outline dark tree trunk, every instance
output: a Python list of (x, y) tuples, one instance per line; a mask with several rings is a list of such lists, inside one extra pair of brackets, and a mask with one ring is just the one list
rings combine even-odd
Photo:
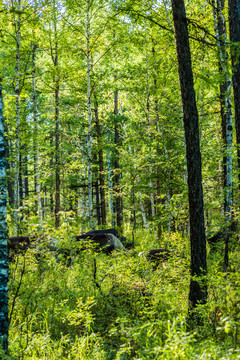
[[(51, 153), (49, 163), (51, 171), (51, 175), (49, 183), (50, 183), (49, 196), (50, 208), (51, 216), (54, 216), (54, 179), (53, 181), (54, 177), (54, 151), (51, 151)], [(54, 134), (52, 130), (50, 133), (50, 148), (53, 149), (54, 145)], [(46, 194), (48, 194), (48, 191), (46, 191)]]
[(28, 161), (27, 156), (24, 155), (24, 152), (26, 152), (25, 146), (22, 146), (21, 149), (19, 156), (20, 160), (19, 171), (19, 195), (20, 205), (23, 206), (24, 199), (28, 197), (29, 193), (28, 184)]
[(58, 228), (60, 223), (60, 161), (59, 140), (59, 85), (57, 81), (57, 83), (55, 93), (55, 227)]
[(175, 34), (178, 62), (179, 75), (184, 117), (184, 123), (186, 142), (186, 150), (188, 174), (188, 193), (189, 201), (190, 223), (191, 259), (191, 274), (189, 300), (190, 311), (195, 308), (198, 304), (202, 304), (206, 303), (207, 297), (207, 286), (205, 280), (198, 277), (205, 276), (207, 272), (206, 255), (206, 243), (204, 221), (203, 192), (202, 186), (201, 163), (200, 143), (199, 138), (198, 113), (197, 111), (191, 63), (191, 57), (187, 24), (184, 0), (172, 0), (172, 6)]
[[(162, 232), (161, 213), (161, 209), (160, 211), (161, 205), (161, 193), (160, 188), (161, 190), (160, 183), (160, 177), (161, 171), (159, 166), (157, 166), (157, 172), (156, 189), (156, 201), (155, 199), (156, 205), (156, 209), (157, 227), (157, 238), (161, 240)], [(159, 146), (157, 146), (157, 152), (159, 155)]]
[(101, 225), (101, 219), (100, 204), (99, 193), (99, 189), (98, 180), (96, 180), (95, 184), (95, 188), (96, 204), (96, 208), (97, 224), (100, 225)]
[(136, 221), (136, 213), (135, 196), (135, 178), (133, 174), (131, 175), (132, 181), (132, 188), (131, 192), (132, 206), (132, 210), (131, 214), (130, 221), (132, 224), (133, 225), (132, 230), (132, 239), (133, 249), (135, 244), (135, 239)]
[(22, 206), (23, 206), (23, 168), (22, 151), (22, 147), (19, 155), (19, 205)]
[(101, 221), (102, 225), (106, 225), (106, 210), (105, 191), (104, 170), (103, 154), (102, 143), (102, 137), (98, 113), (98, 104), (97, 99), (95, 94), (94, 108), (97, 137), (98, 145), (98, 154), (99, 174), (100, 195), (100, 205)]
[[(158, 164), (156, 170), (157, 174), (156, 187), (156, 198), (155, 198), (157, 225), (157, 238), (160, 239), (162, 235), (162, 226), (160, 206), (161, 201), (160, 180), (161, 168)], [(157, 77), (156, 75), (157, 69), (155, 69), (153, 82), (154, 88), (154, 103), (155, 119), (155, 123), (156, 129), (158, 128), (159, 120), (159, 108), (157, 95), (158, 85)], [(156, 60), (155, 40), (152, 37), (152, 52), (154, 60)], [(161, 152), (159, 144), (158, 140), (156, 148), (156, 152), (159, 157), (161, 156)]]
[(28, 158), (25, 154), (24, 159), (24, 182), (25, 194), (25, 198), (28, 198), (29, 196), (29, 185), (28, 174), (29, 176), (28, 171)]
[[(227, 38), (225, 21), (223, 15), (223, 11), (225, 0), (218, 0), (214, 10), (216, 13), (218, 34), (216, 36), (218, 42), (219, 54), (219, 70), (223, 77), (223, 80), (220, 85), (220, 101), (221, 109), (222, 131), (222, 137), (224, 146), (223, 163), (223, 172), (224, 182), (223, 180), (224, 190), (227, 186), (227, 161), (228, 159), (226, 154), (227, 144), (227, 126), (229, 114), (232, 118), (231, 104), (230, 100), (230, 93), (228, 97), (230, 83), (226, 72), (226, 68), (228, 61), (228, 55), (225, 48), (226, 44), (225, 38)], [(228, 210), (228, 206), (225, 195), (224, 204), (224, 213), (226, 214)]]
[(55, 123), (55, 207), (54, 211), (55, 215), (55, 227), (58, 228), (60, 224), (60, 154), (59, 143), (60, 139), (59, 134), (59, 94), (60, 88), (58, 60), (58, 50), (57, 27), (57, 16), (56, 14), (57, 10), (55, 2), (54, 3), (54, 47), (52, 55), (52, 60), (53, 60), (55, 75), (54, 73), (55, 91), (54, 95), (55, 99), (55, 117), (54, 115)]
[(240, 0), (228, 0), (229, 8), (229, 23), (230, 39), (232, 43), (231, 50), (231, 56), (233, 69), (233, 73), (232, 77), (234, 94), (235, 116), (236, 137), (237, 143), (238, 170), (239, 175), (239, 191), (240, 189), (240, 55), (239, 51), (240, 35)]
[(6, 171), (5, 150), (5, 146), (3, 120), (3, 111), (2, 88), (0, 83), (0, 230), (0, 294), (0, 344), (7, 353), (8, 345), (8, 328), (9, 324), (8, 319), (8, 261), (7, 238), (7, 225), (6, 221), (7, 203)]
[[(212, 2), (214, 20), (215, 24), (215, 32), (217, 44), (219, 60), (219, 69), (222, 79), (220, 86), (220, 99), (221, 111), (222, 127), (223, 151), (223, 169), (224, 201), (224, 211), (226, 227), (226, 232), (228, 234), (231, 226), (232, 218), (233, 186), (232, 185), (232, 118), (231, 95), (231, 82), (228, 73), (228, 54), (226, 50), (227, 38), (225, 19), (223, 13), (225, 2), (225, 0), (218, 0)], [(225, 252), (224, 261), (225, 269), (227, 269), (229, 260), (228, 259), (228, 239), (225, 243)], [(225, 237), (227, 240), (228, 236)]]
[(121, 229), (122, 225), (122, 210), (121, 205), (120, 184), (120, 175), (119, 156), (119, 152), (120, 136), (119, 132), (118, 111), (118, 91), (117, 89), (114, 93), (114, 104), (115, 126), (115, 161), (114, 166), (115, 174), (114, 172), (113, 182), (115, 197), (115, 206), (116, 224), (119, 229)]
[[(39, 151), (38, 118), (38, 107), (36, 89), (36, 54), (38, 46), (34, 40), (32, 47), (32, 92), (33, 114), (33, 126), (34, 130), (33, 139), (34, 164), (34, 187), (36, 199), (36, 205), (38, 216), (38, 220), (41, 225), (42, 222), (42, 208), (41, 189), (40, 176), (39, 155)], [(33, 37), (35, 41), (35, 29), (33, 29)], [(36, 2), (34, 2), (35, 10), (35, 17), (36, 15)]]
[(4, 139), (4, 143), (6, 158), (6, 164), (7, 182), (8, 196), (8, 200), (10, 207), (13, 207), (14, 205), (14, 182), (10, 174), (11, 174), (11, 170), (13, 167), (12, 163), (10, 161), (11, 154), (10, 150), (10, 146), (12, 149), (14, 145), (10, 144), (10, 140), (8, 139), (8, 135), (7, 126), (8, 125), (4, 124), (4, 129), (5, 127), (4, 134), (5, 134)]

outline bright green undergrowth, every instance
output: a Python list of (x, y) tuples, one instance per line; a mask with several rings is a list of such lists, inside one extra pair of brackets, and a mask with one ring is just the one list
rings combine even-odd
[[(188, 243), (178, 234), (163, 237), (162, 244), (170, 241), (179, 256), (175, 256), (154, 271), (144, 258), (138, 257), (137, 253), (142, 250), (162, 246), (155, 242), (153, 235), (141, 232), (136, 234), (136, 250), (129, 250), (125, 253), (115, 253), (110, 256), (96, 253), (90, 250), (73, 257), (73, 265), (67, 266), (63, 259), (56, 260), (53, 253), (46, 252), (41, 259), (36, 259), (34, 252), (28, 251), (25, 256), (18, 256), (11, 265), (10, 278), (10, 312), (11, 316), (9, 354), (9, 359), (77, 359), (81, 360), (144, 359), (240, 359), (240, 277), (239, 272), (240, 256), (238, 247), (232, 247), (230, 257), (231, 267), (229, 273), (223, 273), (221, 268), (222, 252), (208, 256), (209, 282), (209, 300), (207, 305), (197, 310), (202, 319), (201, 325), (190, 328), (187, 325), (189, 278), (189, 256)], [(70, 242), (67, 233), (61, 236), (63, 247)]]

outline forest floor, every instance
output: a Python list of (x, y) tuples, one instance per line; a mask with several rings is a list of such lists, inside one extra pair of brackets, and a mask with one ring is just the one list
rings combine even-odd
[[(56, 261), (53, 253), (47, 252), (40, 259), (36, 259), (34, 251), (28, 250), (25, 255), (18, 255), (10, 265), (10, 301), (9, 310), (11, 318), (9, 340), (9, 355), (7, 359), (53, 359), (105, 360), (118, 359), (122, 360), (133, 359), (240, 359), (240, 257), (239, 244), (231, 244), (229, 273), (222, 272), (223, 253), (221, 249), (213, 254), (208, 254), (208, 303), (198, 308), (198, 312), (202, 319), (201, 326), (195, 326), (190, 330), (187, 323), (188, 313), (189, 267), (189, 247), (188, 240), (177, 233), (163, 235), (161, 244), (155, 240), (153, 235), (142, 230), (136, 233), (134, 249), (123, 252), (115, 252), (111, 255), (102, 254), (89, 250), (73, 257), (74, 262), (68, 267), (62, 258)], [(178, 254), (161, 264), (155, 272), (145, 258), (137, 255), (141, 251), (162, 246), (169, 241)], [(62, 234), (61, 238), (64, 247), (69, 240), (67, 235)]]

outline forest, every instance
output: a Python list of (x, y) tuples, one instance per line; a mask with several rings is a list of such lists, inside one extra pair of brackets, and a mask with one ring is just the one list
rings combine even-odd
[(240, 239), (238, 234), (240, 223), (240, 0), (1, 0), (0, 7), (0, 360), (60, 360), (131, 360), (240, 359)]

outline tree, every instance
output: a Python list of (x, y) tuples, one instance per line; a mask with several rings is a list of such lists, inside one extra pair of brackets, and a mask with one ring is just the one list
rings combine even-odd
[(98, 164), (100, 192), (100, 209), (101, 225), (106, 225), (106, 210), (105, 191), (104, 170), (103, 155), (102, 136), (100, 124), (99, 119), (98, 106), (98, 102), (96, 92), (94, 92), (94, 106), (95, 120), (97, 137), (98, 157)]
[(40, 172), (39, 159), (39, 150), (38, 127), (38, 121), (39, 123), (38, 114), (38, 107), (36, 89), (36, 54), (38, 46), (36, 35), (37, 11), (37, 5), (35, 0), (34, 2), (34, 15), (32, 35), (33, 36), (32, 47), (32, 93), (33, 115), (34, 132), (33, 139), (34, 165), (34, 181), (35, 193), (37, 200), (37, 206), (38, 220), (41, 225), (42, 221), (42, 211), (41, 190), (40, 177), (39, 170)]
[(16, 4), (16, 15), (13, 11), (15, 24), (16, 40), (16, 63), (15, 68), (16, 72), (15, 85), (16, 107), (16, 148), (15, 166), (14, 189), (14, 200), (15, 210), (14, 214), (15, 220), (15, 232), (18, 233), (18, 226), (19, 228), (18, 219), (18, 210), (20, 203), (19, 179), (20, 175), (19, 173), (20, 161), (20, 123), (21, 111), (20, 96), (21, 92), (20, 77), (20, 65), (21, 59), (20, 55), (21, 39), (21, 13), (22, 11), (21, 0), (18, 0)]
[(189, 298), (190, 310), (195, 308), (199, 303), (206, 304), (207, 296), (207, 286), (205, 280), (198, 278), (207, 274), (206, 251), (206, 245), (204, 221), (203, 191), (202, 186), (201, 160), (198, 118), (198, 113), (196, 103), (192, 72), (190, 48), (186, 14), (184, 0), (172, 0), (172, 8), (175, 33), (176, 45), (178, 60), (178, 67), (181, 91), (184, 119), (184, 124), (186, 143), (186, 151), (188, 175), (188, 194), (189, 202), (190, 224), (191, 260), (191, 274)]
[(115, 114), (114, 121), (114, 141), (115, 145), (114, 164), (114, 169), (113, 184), (115, 195), (115, 210), (116, 224), (119, 229), (123, 228), (122, 227), (122, 202), (122, 198), (120, 194), (120, 175), (121, 173), (119, 161), (120, 161), (119, 156), (120, 134), (119, 113), (118, 105), (119, 99), (119, 92), (117, 88), (114, 92), (114, 116)]
[(87, 63), (87, 99), (88, 121), (87, 145), (88, 152), (87, 154), (88, 160), (88, 195), (89, 217), (89, 223), (91, 228), (94, 226), (93, 221), (93, 209), (92, 186), (92, 114), (91, 91), (91, 69), (92, 71), (91, 56), (90, 43), (91, 35), (90, 31), (91, 27), (90, 16), (90, 12), (91, 4), (89, 0), (87, 0), (87, 4), (86, 27), (86, 35), (87, 47), (86, 51)]
[[(223, 163), (224, 189), (224, 212), (226, 227), (226, 233), (230, 230), (232, 215), (233, 200), (232, 159), (232, 118), (231, 95), (231, 81), (228, 74), (228, 54), (226, 50), (227, 39), (225, 19), (223, 13), (225, 2), (225, 0), (217, 0), (216, 2), (213, 0), (212, 5), (214, 19), (216, 40), (217, 40), (217, 46), (219, 61), (219, 68), (222, 79), (220, 86), (220, 100), (222, 124), (222, 138), (224, 146)], [(225, 255), (224, 260), (225, 268), (228, 268), (228, 235), (225, 238)]]
[(226, 26), (223, 11), (225, 3), (225, 0), (217, 0), (212, 2), (213, 14), (214, 18), (216, 41), (217, 39), (217, 45), (219, 61), (219, 69), (223, 79), (220, 85), (220, 101), (221, 107), (222, 129), (222, 134), (224, 146), (224, 157), (223, 161), (224, 171), (224, 187), (225, 189), (224, 210), (226, 222), (229, 223), (231, 219), (232, 215), (232, 122), (231, 99), (231, 82), (228, 73), (228, 54), (226, 50), (227, 37), (226, 32)]
[(0, 310), (1, 308), (0, 317), (0, 344), (6, 352), (7, 351), (8, 345), (8, 262), (7, 239), (7, 230), (6, 215), (7, 207), (6, 174), (5, 150), (4, 145), (4, 137), (3, 114), (2, 86), (0, 82)]
[(240, 32), (240, 0), (229, 0), (229, 23), (230, 39), (232, 43), (231, 46), (231, 56), (233, 71), (232, 78), (234, 94), (235, 116), (236, 137), (237, 143), (238, 172), (238, 177), (239, 187), (240, 189), (240, 84), (240, 61), (239, 54)]

